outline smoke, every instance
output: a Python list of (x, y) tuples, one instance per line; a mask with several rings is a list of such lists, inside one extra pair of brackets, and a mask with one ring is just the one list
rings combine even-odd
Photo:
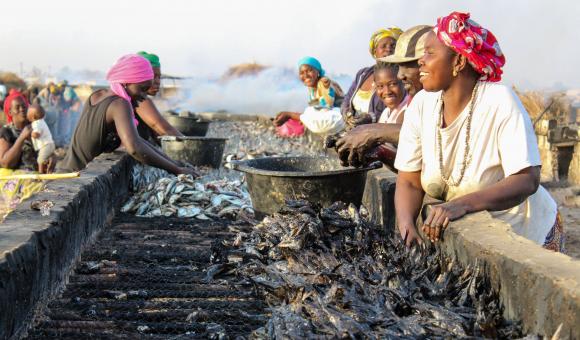
[[(226, 80), (222, 80), (207, 78), (198, 78), (181, 81), (179, 85), (181, 89), (176, 97), (168, 99), (164, 106), (175, 111), (189, 110), (193, 112), (224, 111), (243, 114), (263, 114), (272, 116), (281, 111), (289, 111), (302, 112), (307, 104), (307, 90), (298, 78), (296, 72), (287, 68), (271, 67), (255, 75), (239, 77)], [(340, 75), (334, 77), (330, 77), (335, 80), (346, 90), (351, 80), (348, 76)]]

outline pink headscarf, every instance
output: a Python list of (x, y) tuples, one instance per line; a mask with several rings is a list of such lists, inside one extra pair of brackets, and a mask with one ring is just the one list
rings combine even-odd
[(470, 65), (481, 75), (480, 79), (485, 81), (496, 82), (501, 80), (502, 68), (505, 63), (505, 58), (494, 35), (489, 31), (470, 19), (470, 13), (454, 12), (445, 17), (438, 18), (434, 30), (439, 40), (456, 52), (466, 57)]
[[(131, 103), (131, 99), (124, 88), (123, 84), (133, 84), (142, 82), (153, 79), (154, 75), (150, 62), (143, 57), (135, 54), (130, 54), (122, 57), (111, 67), (106, 76), (106, 80), (109, 82), (111, 91), (124, 99), (131, 105), (131, 110), (134, 116), (133, 109)], [(133, 120), (137, 126), (138, 122), (133, 115)]]

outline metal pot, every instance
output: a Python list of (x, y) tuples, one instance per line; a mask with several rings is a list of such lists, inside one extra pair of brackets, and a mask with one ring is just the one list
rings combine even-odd
[(327, 206), (337, 201), (354, 204), (360, 207), (366, 181), (366, 172), (381, 167), (379, 162), (363, 168), (342, 167), (338, 159), (321, 157), (269, 157), (264, 158), (233, 162), (234, 169), (245, 173), (249, 191), (254, 209), (258, 218), (275, 213), (284, 205), (286, 199), (304, 199)]

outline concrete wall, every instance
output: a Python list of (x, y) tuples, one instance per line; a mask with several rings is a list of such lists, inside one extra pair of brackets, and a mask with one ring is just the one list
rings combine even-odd
[[(107, 222), (114, 210), (127, 196), (133, 160), (121, 153), (103, 155), (91, 162), (79, 179), (49, 182), (45, 192), (38, 193), (29, 200), (19, 205), (15, 211), (8, 215), (4, 223), (0, 224), (0, 339), (18, 336), (30, 323), (34, 310), (56, 293), (65, 282), (71, 268), (83, 248)], [(38, 199), (51, 200), (55, 204), (49, 216), (43, 217), (39, 212), (30, 209), (30, 202)]]

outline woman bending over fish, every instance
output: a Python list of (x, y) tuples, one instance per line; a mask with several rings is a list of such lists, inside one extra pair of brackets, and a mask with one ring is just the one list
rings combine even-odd
[(312, 57), (304, 57), (298, 62), (299, 73), (299, 77), (308, 90), (308, 95), (309, 105), (303, 113), (293, 112), (280, 112), (276, 117), (273, 124), (278, 127), (279, 134), (289, 136), (303, 134), (303, 129), (302, 125), (309, 129), (313, 133), (325, 135), (334, 134), (343, 130), (345, 125), (340, 112), (340, 108), (343, 98), (343, 92), (339, 85), (325, 76), (325, 72), (318, 60)]
[(131, 156), (142, 163), (166, 170), (174, 174), (187, 174), (198, 175), (193, 169), (181, 166), (138, 135), (137, 126), (138, 122), (134, 115), (134, 108), (145, 99), (147, 92), (151, 87), (154, 73), (149, 61), (141, 56), (130, 54), (120, 58), (107, 74), (107, 78), (111, 88), (107, 90), (98, 90), (92, 93), (87, 100), (64, 159), (58, 166), (59, 172), (76, 171), (85, 168), (88, 163), (103, 152), (112, 152), (122, 144)]
[(495, 218), (509, 224), (514, 232), (554, 251), (564, 252), (564, 233), (556, 203), (545, 189), (539, 185), (541, 163), (536, 139), (530, 117), (513, 91), (508, 87), (497, 83), (501, 78), (505, 58), (494, 35), (470, 19), (469, 14), (454, 12), (448, 16), (439, 18), (435, 27), (425, 40), (425, 55), (419, 60), (421, 81), (424, 89), (415, 96), (407, 110), (400, 134), (395, 166), (399, 171), (396, 186), (395, 203), (400, 233), (408, 245), (423, 242), (415, 226), (425, 193), (446, 203), (433, 206), (422, 227), (425, 236), (432, 241), (438, 241), (449, 222), (468, 214), (486, 210)]

